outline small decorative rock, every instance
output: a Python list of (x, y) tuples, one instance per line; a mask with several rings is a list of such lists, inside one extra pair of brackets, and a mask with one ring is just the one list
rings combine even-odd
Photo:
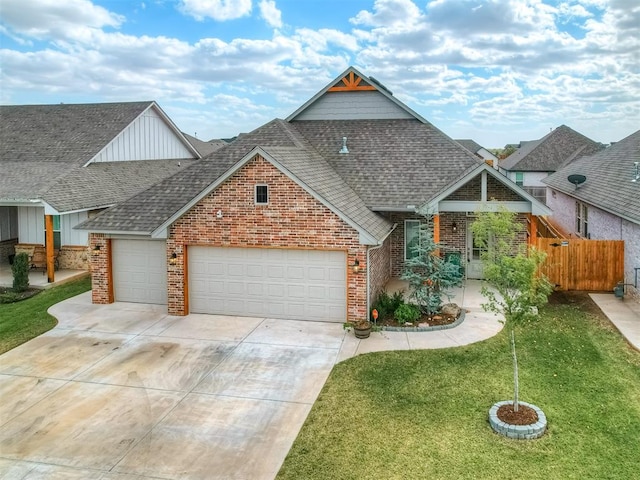
[(446, 316), (451, 316), (455, 318), (457, 318), (461, 310), (459, 306), (454, 303), (450, 303), (448, 304), (444, 304), (441, 309), (441, 313)]
[(429, 323), (425, 322), (423, 322), (418, 324), (418, 327), (429, 327)]

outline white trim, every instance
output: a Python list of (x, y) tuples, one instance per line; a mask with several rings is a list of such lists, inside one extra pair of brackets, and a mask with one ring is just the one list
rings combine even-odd
[[(479, 174), (485, 172), (514, 192), (523, 198), (530, 204), (528, 209), (521, 211), (531, 213), (535, 215), (552, 215), (552, 210), (540, 202), (534, 197), (492, 167), (483, 162), (456, 181), (429, 201), (421, 206), (419, 210), (427, 210), (433, 213), (439, 213), (442, 211), (466, 211), (454, 206), (463, 202), (449, 201), (443, 201), (450, 195)], [(484, 201), (480, 205), (501, 205), (518, 204), (522, 202)], [(447, 208), (457, 208), (454, 210), (447, 210)], [(467, 203), (474, 204), (474, 202), (468, 202)]]

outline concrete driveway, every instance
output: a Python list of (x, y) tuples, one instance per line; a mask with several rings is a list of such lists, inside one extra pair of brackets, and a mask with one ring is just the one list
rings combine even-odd
[(50, 312), (60, 320), (57, 327), (0, 357), (0, 477), (14, 479), (147, 479), (273, 479), (338, 357), (345, 335), (341, 324), (203, 315), (167, 316), (165, 307), (120, 303), (102, 306), (90, 305), (90, 292), (53, 306)]

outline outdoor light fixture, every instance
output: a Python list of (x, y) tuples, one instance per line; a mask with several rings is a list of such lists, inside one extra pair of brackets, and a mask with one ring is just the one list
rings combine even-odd
[(92, 250), (93, 255), (98, 255), (101, 249), (101, 246), (99, 245), (95, 245)]
[(352, 267), (353, 273), (355, 273), (356, 274), (360, 272), (360, 263), (358, 259), (356, 258)]
[(454, 222), (452, 224), (452, 232), (455, 233), (457, 232), (457, 224), (458, 223)]
[(169, 262), (171, 265), (176, 265), (177, 263), (177, 255), (175, 252), (173, 254), (172, 252)]

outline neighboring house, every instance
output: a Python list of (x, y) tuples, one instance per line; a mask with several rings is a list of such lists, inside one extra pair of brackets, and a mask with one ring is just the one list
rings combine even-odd
[(372, 301), (392, 277), (400, 275), (418, 234), (421, 217), (416, 211), (425, 208), (435, 214), (435, 235), (445, 253), (459, 256), (468, 278), (481, 277), (480, 252), (468, 228), (477, 210), (502, 205), (519, 214), (519, 221), (528, 223), (530, 215), (549, 215), (550, 210), (395, 98), (389, 90), (351, 67), (283, 121), (279, 118), (241, 136), (196, 164), (78, 226), (91, 232), (94, 303), (125, 301), (167, 304), (169, 314), (203, 313), (330, 321), (338, 322), (366, 318)]
[(188, 141), (196, 148), (201, 156), (204, 157), (228, 144), (226, 141), (219, 139), (215, 139), (207, 141), (203, 141), (195, 137), (190, 135), (183, 132), (183, 134)]
[[(580, 159), (559, 170), (544, 180), (548, 188), (548, 204), (552, 209), (554, 222), (578, 237), (603, 240), (625, 240), (625, 283), (638, 285), (640, 281), (640, 171), (640, 130), (597, 153)], [(587, 178), (583, 183), (577, 186), (568, 180), (568, 175), (581, 175)], [(634, 294), (640, 297), (640, 288), (629, 287)]]
[(540, 201), (546, 203), (546, 187), (542, 180), (550, 174), (577, 159), (583, 156), (595, 153), (603, 148), (601, 144), (592, 140), (564, 125), (563, 124), (539, 140), (521, 142), (519, 148), (508, 157), (500, 162), (499, 171), (505, 175)]
[[(67, 269), (88, 269), (88, 232), (72, 228), (99, 211), (124, 200), (193, 163), (200, 155), (154, 101), (128, 103), (94, 104), (22, 105), (0, 107), (0, 250), (0, 262), (6, 263), (18, 243), (44, 247), (49, 260), (56, 254), (59, 267)], [(54, 280), (53, 262), (46, 261), (49, 282)]]
[(488, 164), (493, 167), (497, 169), (499, 160), (494, 154), (477, 143), (473, 140), (469, 139), (457, 139), (456, 141), (461, 145), (472, 153), (482, 159)]

